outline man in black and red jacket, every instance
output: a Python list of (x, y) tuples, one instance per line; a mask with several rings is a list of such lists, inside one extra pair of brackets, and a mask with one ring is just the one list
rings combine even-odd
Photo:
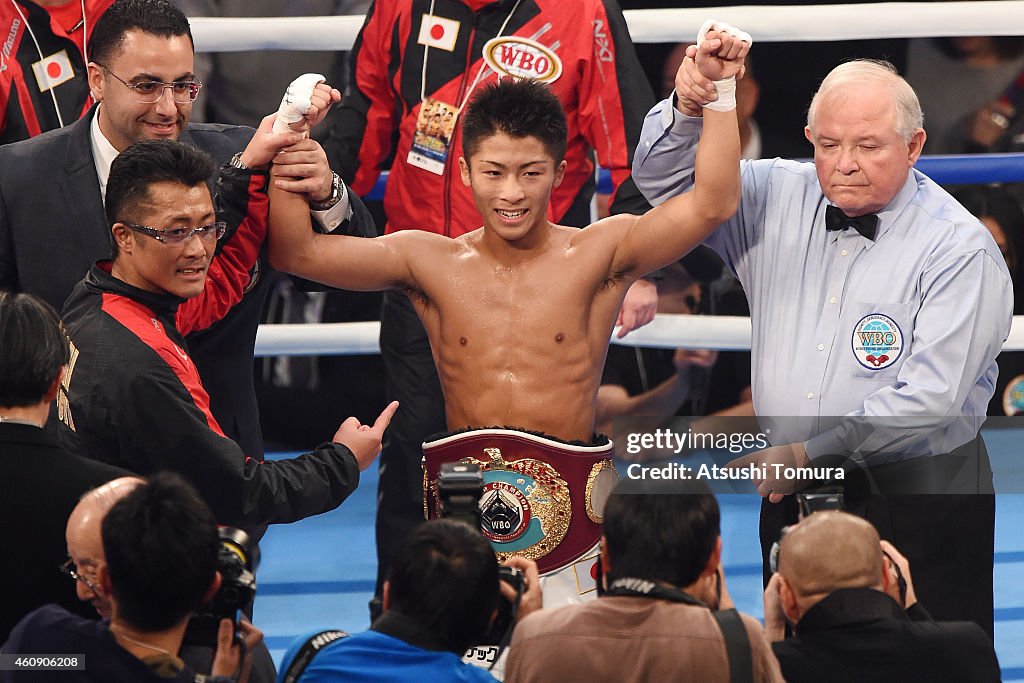
[[(270, 134), (272, 120), (267, 118), (254, 138), (250, 169), (222, 168), (219, 179), (220, 212), (216, 213), (205, 181), (215, 171), (211, 158), (189, 146), (170, 140), (144, 140), (130, 147), (113, 161), (105, 199), (114, 260), (97, 262), (68, 298), (63, 315), (71, 345), (71, 356), (57, 403), (62, 440), (70, 450), (143, 474), (172, 469), (193, 483), (221, 523), (250, 526), (293, 521), (336, 508), (357, 485), (360, 471), (374, 461), (394, 404), (368, 429), (352, 417), (341, 425), (333, 439), (310, 453), (288, 460), (263, 462), (249, 456), (223, 432), (209, 408), (209, 401), (183, 336), (217, 318), (240, 298), (266, 233), (266, 172), (253, 169), (266, 166), (281, 147), (294, 142), (289, 134)], [(238, 226), (215, 257), (215, 247), (226, 228), (219, 216)]]

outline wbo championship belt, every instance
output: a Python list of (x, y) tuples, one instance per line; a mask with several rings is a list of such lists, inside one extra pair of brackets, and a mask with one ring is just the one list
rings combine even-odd
[(539, 573), (544, 574), (567, 566), (593, 548), (599, 540), (605, 502), (620, 479), (612, 461), (614, 448), (611, 442), (598, 446), (572, 445), (541, 436), (509, 429), (478, 429), (440, 438), (423, 444), (424, 512), (427, 520), (438, 517), (437, 478), (442, 464), (456, 462), (479, 465), (485, 486), (480, 500), (481, 530), (490, 541), (501, 562), (516, 554), (537, 561)]

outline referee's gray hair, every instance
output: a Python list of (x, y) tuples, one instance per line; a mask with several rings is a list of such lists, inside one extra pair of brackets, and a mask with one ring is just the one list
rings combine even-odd
[(866, 87), (881, 85), (889, 90), (897, 109), (896, 130), (909, 143), (916, 129), (923, 128), (923, 115), (919, 100), (913, 89), (898, 73), (894, 66), (886, 61), (861, 59), (844, 63), (834, 68), (822, 81), (810, 104), (807, 117), (807, 124), (813, 131), (813, 122), (816, 108), (822, 96), (840, 87), (855, 85)]

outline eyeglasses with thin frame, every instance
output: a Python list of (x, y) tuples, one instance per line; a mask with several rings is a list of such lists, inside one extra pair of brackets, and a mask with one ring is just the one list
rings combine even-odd
[(93, 593), (99, 594), (100, 592), (95, 584), (78, 571), (76, 564), (69, 555), (64, 562), (59, 565), (59, 569), (63, 574), (76, 581), (80, 581), (86, 585)]
[(94, 62), (117, 80), (133, 91), (138, 103), (151, 104), (158, 102), (162, 98), (165, 89), (170, 89), (175, 102), (181, 104), (187, 104), (195, 101), (203, 85), (197, 78), (171, 82), (155, 81), (141, 81), (133, 83), (126, 81), (114, 73), (104, 65)]
[(174, 246), (183, 244), (194, 236), (198, 236), (202, 241), (209, 242), (219, 240), (226, 232), (226, 222), (218, 221), (212, 224), (192, 228), (182, 227), (162, 229), (127, 222), (119, 221), (123, 225), (134, 231), (147, 235), (167, 245)]

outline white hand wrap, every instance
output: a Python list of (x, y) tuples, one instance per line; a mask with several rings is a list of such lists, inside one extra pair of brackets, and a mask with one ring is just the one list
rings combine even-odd
[(302, 119), (311, 105), (311, 98), (316, 86), (326, 80), (322, 74), (308, 73), (300, 76), (290, 83), (281, 102), (273, 128), (273, 133), (283, 133), (291, 131), (289, 125)]
[[(722, 112), (730, 111), (736, 108), (736, 77), (714, 81), (718, 97), (716, 101), (703, 105), (706, 109)], [(749, 34), (726, 23), (713, 20), (706, 20), (697, 33), (697, 42), (698, 46), (704, 41), (706, 32), (713, 30), (731, 35), (740, 41), (752, 44), (752, 39)]]

